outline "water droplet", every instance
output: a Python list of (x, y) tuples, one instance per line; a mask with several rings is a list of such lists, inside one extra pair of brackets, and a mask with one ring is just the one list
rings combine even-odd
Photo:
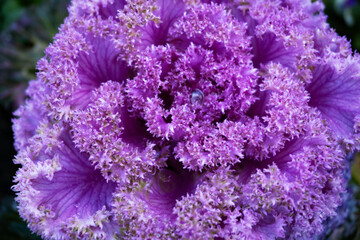
[(336, 53), (340, 51), (340, 45), (337, 41), (333, 40), (332, 41), (329, 45), (329, 48), (331, 51)]
[(192, 93), (191, 98), (191, 103), (193, 104), (197, 104), (201, 105), (203, 103), (204, 99), (204, 95), (202, 91), (198, 89), (197, 89)]

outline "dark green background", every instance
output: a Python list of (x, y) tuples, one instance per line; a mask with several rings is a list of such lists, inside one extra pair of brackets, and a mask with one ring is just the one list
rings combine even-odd
[[(66, 8), (70, 0), (0, 0), (0, 172), (0, 182), (1, 186), (0, 199), (0, 240), (41, 239), (37, 236), (30, 233), (26, 225), (18, 216), (14, 199), (14, 194), (11, 190), (12, 180), (18, 166), (13, 164), (12, 159), (16, 152), (13, 148), (13, 136), (11, 128), (12, 113), (18, 106), (24, 102), (24, 94), (28, 81), (35, 78), (35, 69), (36, 63), (43, 55), (43, 51), (52, 39), (67, 13)], [(325, 0), (328, 21), (339, 35), (346, 36), (352, 43), (353, 50), (360, 50), (360, 4), (355, 0)], [(327, 239), (360, 239), (359, 203), (360, 197), (359, 191), (360, 175), (360, 161), (356, 160), (352, 170), (351, 190), (355, 193), (352, 202), (351, 213), (344, 224), (328, 235)]]

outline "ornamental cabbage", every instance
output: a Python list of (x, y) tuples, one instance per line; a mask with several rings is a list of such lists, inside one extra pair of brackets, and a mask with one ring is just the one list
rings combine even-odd
[(14, 120), (15, 146), (18, 152), (14, 162), (21, 165), (14, 179), (19, 211), (32, 230), (46, 239), (315, 239), (323, 232), (323, 223), (335, 215), (346, 191), (346, 156), (360, 147), (360, 55), (352, 53), (349, 42), (328, 26), (321, 1), (301, 0), (130, 0), (72, 0), (67, 18), (37, 66), (37, 79), (29, 83), (27, 103), (16, 111)]

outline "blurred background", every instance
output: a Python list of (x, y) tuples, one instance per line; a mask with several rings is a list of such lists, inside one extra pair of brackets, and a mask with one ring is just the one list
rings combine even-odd
[[(37, 62), (43, 55), (45, 49), (51, 41), (67, 14), (66, 8), (70, 0), (0, 0), (0, 187), (0, 240), (33, 240), (41, 238), (29, 231), (26, 225), (17, 214), (14, 198), (15, 194), (11, 189), (13, 177), (18, 167), (11, 161), (16, 153), (13, 147), (13, 137), (11, 120), (12, 114), (25, 100), (24, 92), (30, 80), (35, 79)], [(341, 213), (345, 219), (344, 223), (339, 222), (331, 223), (330, 230), (324, 233), (323, 239), (341, 239), (360, 240), (360, 158), (356, 157), (349, 172), (349, 195)], [(325, 12), (328, 17), (328, 21), (331, 27), (335, 28), (337, 33), (351, 41), (353, 50), (360, 53), (360, 0), (324, 0), (326, 7)]]

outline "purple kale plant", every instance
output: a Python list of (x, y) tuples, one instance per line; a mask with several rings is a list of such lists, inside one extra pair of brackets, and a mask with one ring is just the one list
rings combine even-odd
[(323, 222), (334, 217), (346, 191), (346, 156), (360, 147), (360, 56), (351, 51), (350, 44), (344, 37), (340, 37), (327, 25), (321, 1), (301, 0), (149, 0), (95, 0), (89, 1), (73, 0), (69, 8), (69, 15), (38, 64), (37, 79), (31, 82), (27, 90), (28, 101), (16, 111), (14, 120), (15, 144), (18, 153), (14, 161), (21, 166), (14, 179), (20, 215), (27, 221), (31, 230), (48, 239), (315, 239), (324, 231)]

